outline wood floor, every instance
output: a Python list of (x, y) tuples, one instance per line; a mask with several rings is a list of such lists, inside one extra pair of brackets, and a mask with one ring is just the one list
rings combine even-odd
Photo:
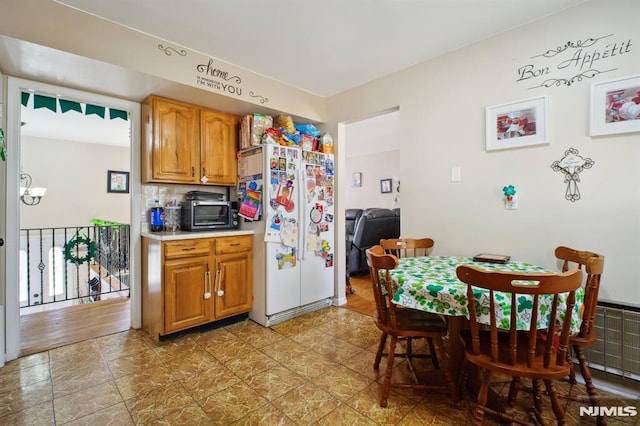
[(355, 294), (347, 294), (347, 303), (344, 307), (354, 311), (373, 316), (376, 309), (375, 302), (368, 273), (367, 275), (351, 276), (350, 281)]
[(55, 310), (21, 315), (20, 320), (21, 344), (21, 356), (33, 354), (69, 344), (128, 330), (131, 326), (130, 315), (130, 300), (126, 297), (121, 297), (85, 304), (62, 308)]

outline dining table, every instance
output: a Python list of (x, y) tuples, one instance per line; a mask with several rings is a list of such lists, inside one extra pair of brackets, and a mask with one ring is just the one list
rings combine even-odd
[[(455, 256), (424, 256), (399, 258), (398, 266), (389, 272), (394, 290), (393, 303), (405, 307), (440, 314), (446, 318), (448, 327), (448, 354), (450, 370), (455, 378), (462, 370), (465, 354), (464, 348), (459, 337), (461, 331), (468, 326), (468, 314), (467, 285), (458, 279), (456, 273), (457, 267), (463, 264), (476, 266), (486, 271), (500, 271), (520, 273), (554, 273), (555, 271), (523, 261), (511, 260), (504, 263), (498, 263), (474, 261), (473, 257)], [(533, 304), (532, 297), (522, 296), (518, 301), (518, 306), (512, 308), (510, 295), (495, 291), (496, 321), (499, 328), (509, 329), (511, 309), (517, 309), (517, 328), (524, 330), (528, 329)], [(489, 325), (489, 290), (475, 289), (474, 296), (478, 305), (478, 321)], [(571, 315), (572, 331), (577, 332), (580, 327), (582, 303), (584, 299), (584, 292), (581, 287), (576, 293), (576, 303)], [(538, 329), (544, 329), (549, 327), (547, 315), (538, 315)], [(551, 296), (540, 298), (539, 309), (542, 313), (552, 300)], [(564, 318), (565, 312), (559, 312), (559, 321)], [(469, 377), (471, 384), (476, 381)]]

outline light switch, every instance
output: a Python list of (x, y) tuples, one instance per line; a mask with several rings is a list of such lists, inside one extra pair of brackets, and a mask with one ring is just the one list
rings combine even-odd
[(461, 181), (461, 171), (460, 167), (454, 167), (452, 168), (451, 169), (451, 182), (457, 182)]

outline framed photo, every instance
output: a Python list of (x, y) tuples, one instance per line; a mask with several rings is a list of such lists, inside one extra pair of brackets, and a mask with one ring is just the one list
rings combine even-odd
[(114, 193), (129, 193), (129, 172), (121, 171), (115, 171), (109, 170), (107, 176), (107, 192)]
[(640, 75), (636, 75), (592, 84), (591, 93), (590, 136), (635, 132), (640, 132)]
[(486, 151), (523, 147), (547, 143), (547, 96), (539, 97), (486, 108)]
[(361, 187), (362, 185), (362, 173), (360, 172), (354, 172), (353, 174), (352, 172), (351, 185), (353, 187)]
[(391, 193), (392, 191), (392, 179), (383, 179), (381, 180), (380, 181), (380, 185), (381, 193)]

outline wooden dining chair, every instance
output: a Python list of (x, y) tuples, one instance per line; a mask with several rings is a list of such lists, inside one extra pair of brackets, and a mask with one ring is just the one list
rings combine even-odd
[[(470, 325), (470, 330), (463, 331), (461, 335), (466, 361), (476, 365), (481, 372), (481, 384), (477, 399), (473, 422), (476, 426), (482, 424), (485, 413), (490, 413), (510, 421), (524, 422), (511, 414), (502, 413), (486, 407), (489, 385), (493, 373), (514, 377), (527, 377), (537, 386), (543, 380), (558, 424), (564, 424), (564, 411), (552, 382), (567, 376), (570, 370), (567, 355), (572, 315), (564, 315), (564, 312), (571, 312), (575, 305), (575, 292), (581, 286), (582, 272), (576, 269), (558, 274), (535, 274), (488, 271), (469, 265), (462, 265), (457, 268), (458, 279), (467, 284), (467, 295)], [(512, 308), (510, 312), (508, 324), (496, 324), (496, 295), (499, 291), (502, 297), (510, 298)], [(518, 330), (517, 314), (521, 306), (528, 306), (531, 310), (527, 331)], [(549, 324), (562, 324), (547, 329), (546, 338), (541, 339), (538, 330), (538, 318), (542, 315), (547, 315)], [(542, 423), (541, 408), (540, 392), (534, 389), (533, 406), (537, 420)], [(552, 297), (549, 310), (539, 312), (540, 297)], [(477, 301), (484, 297), (488, 298), (488, 308), (478, 312), (477, 307), (486, 305)], [(481, 314), (489, 315), (489, 325), (478, 321)], [(559, 293), (567, 293), (566, 302), (561, 303)]]
[[(596, 390), (584, 351), (585, 348), (596, 343), (596, 331), (594, 326), (602, 272), (604, 267), (604, 257), (593, 252), (577, 250), (559, 245), (555, 250), (555, 257), (562, 261), (562, 271), (566, 271), (573, 266), (585, 270), (587, 276), (584, 286), (584, 298), (580, 329), (578, 333), (570, 336), (569, 343), (575, 354), (580, 366), (580, 371), (585, 383), (586, 388), (592, 406), (597, 406), (598, 399)], [(571, 369), (569, 377), (572, 385), (577, 383), (570, 350), (567, 354)], [(564, 395), (566, 398), (581, 402), (580, 398)], [(598, 424), (603, 423), (604, 419), (598, 417)]]
[(392, 254), (399, 258), (406, 257), (411, 257), (428, 256), (430, 253), (434, 245), (434, 240), (430, 238), (396, 238), (392, 239), (381, 239), (380, 244), (384, 249), (387, 254)]
[[(399, 258), (410, 257), (428, 256), (433, 248), (434, 244), (434, 240), (430, 238), (393, 238), (391, 239), (381, 239), (380, 244), (383, 248), (386, 254), (392, 254)], [(435, 354), (435, 347), (432, 339), (427, 339), (431, 354)], [(432, 356), (432, 362), (435, 369), (439, 368), (438, 360), (436, 356)]]
[[(563, 246), (555, 248), (555, 257), (562, 262), (562, 271), (566, 272), (570, 269), (577, 268), (586, 271), (586, 279), (584, 285), (584, 297), (582, 308), (580, 330), (576, 333), (570, 335), (567, 353), (567, 360), (570, 366), (569, 379), (572, 386), (577, 384), (574, 365), (571, 350), (575, 353), (589, 398), (590, 406), (599, 406), (597, 392), (593, 383), (587, 360), (583, 349), (594, 344), (597, 336), (594, 325), (601, 277), (604, 266), (604, 257), (593, 252), (577, 250)], [(520, 388), (519, 378), (514, 378), (510, 391), (511, 399), (514, 400)], [(584, 402), (584, 397), (571, 395), (571, 391), (567, 394), (560, 394), (559, 397), (577, 402)], [(597, 416), (597, 425), (606, 424), (603, 416)], [(540, 386), (534, 384), (534, 388), (523, 388), (531, 393), (535, 389), (539, 391)]]
[[(382, 332), (374, 363), (374, 369), (378, 370), (382, 355), (387, 355), (387, 363), (379, 403), (381, 407), (387, 407), (390, 388), (394, 387), (424, 389), (443, 389), (448, 391), (453, 405), (458, 407), (458, 397), (455, 382), (449, 368), (448, 361), (443, 342), (443, 338), (447, 333), (447, 325), (439, 315), (408, 308), (398, 309), (392, 301), (394, 290), (393, 282), (389, 272), (398, 266), (398, 258), (390, 254), (385, 254), (382, 246), (378, 245), (366, 250), (366, 254), (376, 306), (374, 317), (375, 324)], [(414, 354), (411, 345), (411, 341), (416, 338), (425, 338), (434, 340), (435, 353), (431, 353), (428, 357), (437, 356), (439, 360), (440, 370), (436, 370), (444, 376), (444, 384), (420, 384), (413, 363), (413, 358), (424, 357), (426, 354)], [(396, 355), (405, 357), (413, 379), (412, 383), (391, 383), (393, 367)], [(402, 354), (396, 353), (397, 340), (406, 338), (406, 351)], [(388, 337), (390, 337), (388, 353), (384, 354), (384, 348)]]

